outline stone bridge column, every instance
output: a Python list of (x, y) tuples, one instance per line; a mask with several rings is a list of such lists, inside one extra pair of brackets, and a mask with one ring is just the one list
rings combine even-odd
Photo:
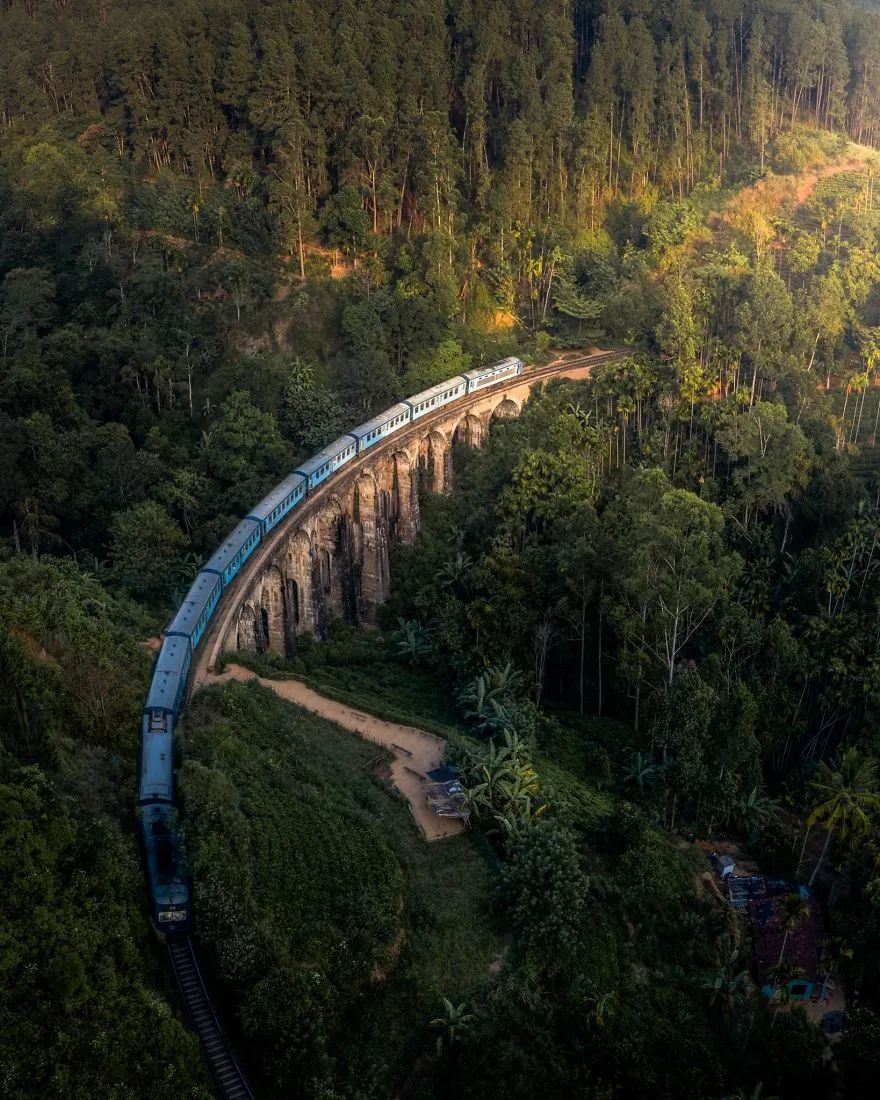
[(303, 632), (316, 633), (317, 615), (314, 579), (314, 558), (309, 533), (301, 528), (296, 530), (287, 546), (284, 562), (284, 571), (286, 579), (286, 595), (290, 621), (290, 629), (294, 635)]
[(260, 599), (259, 639), (268, 651), (288, 656), (292, 649), (289, 627), (289, 619), (285, 596), (285, 581), (280, 569), (275, 565), (271, 565), (262, 576)]
[(453, 482), (452, 451), (450, 439), (442, 432), (434, 429), (419, 443), (419, 466), (425, 473), (427, 486), (432, 493), (448, 495), (451, 491)]
[(363, 474), (357, 478), (354, 497), (354, 526), (356, 534), (352, 543), (352, 557), (358, 581), (357, 586), (356, 617), (358, 621), (375, 624), (377, 617), (377, 608), (386, 600), (389, 589), (388, 538), (388, 515), (390, 503), (390, 492), (381, 492), (373, 474)]
[(397, 452), (393, 457), (391, 504), (391, 511), (389, 533), (392, 540), (407, 544), (413, 542), (420, 527), (418, 480), (414, 464), (409, 455), (403, 452)]
[(321, 622), (320, 637), (329, 616), (343, 616), (344, 599), (343, 584), (343, 560), (348, 557), (346, 513), (338, 498), (334, 496), (329, 499), (318, 516), (314, 538), (315, 567), (313, 574), (313, 590), (315, 594), (316, 623)]
[(481, 447), (486, 430), (482, 419), (469, 411), (459, 422), (455, 429), (453, 437), (454, 442), (459, 442), (471, 447)]
[[(259, 642), (258, 613), (252, 602), (248, 601), (240, 609), (237, 624), (234, 649), (241, 651), (257, 652), (260, 647)], [(225, 644), (231, 648), (231, 640)]]

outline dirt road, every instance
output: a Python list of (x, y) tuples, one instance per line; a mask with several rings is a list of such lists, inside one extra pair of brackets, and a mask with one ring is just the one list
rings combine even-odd
[(239, 665), (229, 664), (221, 675), (209, 675), (202, 682), (206, 684), (222, 682), (255, 680), (281, 697), (339, 725), (389, 750), (395, 756), (390, 769), (393, 783), (409, 801), (415, 819), (427, 840), (433, 840), (460, 834), (465, 826), (458, 820), (438, 817), (425, 801), (421, 776), (442, 763), (446, 743), (441, 738), (418, 729), (384, 721), (319, 694), (300, 681), (266, 679)]
[(858, 172), (865, 168), (867, 161), (867, 157), (852, 157), (847, 160), (827, 165), (816, 172), (803, 178), (799, 184), (795, 193), (795, 201), (799, 204), (806, 202), (813, 192), (820, 180), (826, 179), (837, 175)]

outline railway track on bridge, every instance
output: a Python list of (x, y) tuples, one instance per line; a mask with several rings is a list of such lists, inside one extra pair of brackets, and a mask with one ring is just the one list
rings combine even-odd
[[(199, 1039), (220, 1096), (225, 1100), (255, 1100), (245, 1076), (221, 1027), (199, 968), (191, 936), (167, 941), (170, 961), (191, 1024)], [(241, 596), (287, 534), (287, 524), (280, 524), (226, 589), (192, 666), (187, 687), (187, 696), (207, 681), (207, 676), (219, 658), (231, 616)], [(565, 376), (569, 372), (598, 366), (629, 355), (628, 349), (612, 349), (607, 351), (561, 359), (546, 366), (535, 368), (516, 378), (512, 384), (504, 382), (461, 398), (422, 418), (417, 426), (390, 439), (390, 446), (397, 446), (415, 433), (440, 423), (452, 411), (459, 409), (464, 413), (489, 393), (503, 394), (505, 390), (521, 386), (524, 380), (532, 383)], [(319, 487), (307, 500), (305, 507), (320, 507), (338, 484), (335, 476)], [(345, 477), (357, 471), (364, 463), (358, 460), (346, 468)], [(375, 457), (375, 451), (366, 456), (367, 462)]]
[[(280, 524), (261, 545), (225, 591), (194, 661), (189, 680), (187, 695), (209, 682), (209, 677), (221, 655), (223, 639), (227, 636), (232, 613), (254, 577), (270, 561), (278, 546), (287, 536), (287, 524)], [(408, 442), (413, 436), (441, 422), (457, 410), (464, 412), (493, 392), (500, 394), (527, 381), (531, 383), (565, 377), (568, 372), (585, 368), (592, 369), (603, 364), (625, 358), (631, 351), (625, 348), (613, 348), (605, 351), (563, 358), (545, 366), (534, 368), (516, 378), (465, 396), (420, 419), (418, 424), (390, 438), (387, 445), (397, 447)], [(343, 473), (326, 481), (310, 495), (298, 513), (298, 520), (302, 520), (306, 509), (322, 507), (339, 484), (339, 479), (355, 475), (384, 448), (377, 448), (347, 465)]]

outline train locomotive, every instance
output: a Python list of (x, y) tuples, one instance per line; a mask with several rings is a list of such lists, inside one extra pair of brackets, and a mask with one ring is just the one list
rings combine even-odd
[(195, 653), (203, 638), (223, 593), (268, 533), (316, 488), (346, 463), (421, 417), (461, 397), (522, 374), (525, 364), (512, 356), (495, 364), (463, 373), (402, 401), (347, 433), (295, 469), (240, 522), (199, 573), (164, 635), (142, 717), (138, 808), (154, 926), (165, 935), (186, 934), (191, 924), (191, 887), (179, 843), (174, 788), (174, 729), (185, 700), (187, 680)]

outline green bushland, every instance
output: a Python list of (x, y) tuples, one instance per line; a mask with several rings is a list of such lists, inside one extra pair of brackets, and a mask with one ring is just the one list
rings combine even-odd
[(322, 1095), (325, 1089), (358, 1088), (364, 1096), (387, 1096), (406, 1075), (426, 1041), (427, 1023), (445, 996), (460, 995), (482, 979), (501, 945), (488, 917), (495, 876), (491, 855), (476, 835), (428, 845), (421, 837), (404, 800), (376, 772), (388, 758), (374, 746), (252, 684), (229, 684), (199, 694), (188, 714), (180, 789), (185, 811), (185, 837), (195, 876), (198, 937), (209, 956), (254, 1081), (266, 1095)]
[(267, 678), (297, 678), (328, 697), (350, 705), (361, 707), (380, 719), (417, 727), (447, 738), (458, 730), (458, 715), (448, 689), (424, 668), (416, 667), (398, 654), (396, 640), (392, 635), (376, 631), (362, 631), (336, 620), (329, 623), (327, 638), (318, 644), (308, 635), (298, 639), (296, 657), (286, 658), (270, 653), (233, 652), (223, 654), (219, 670), (228, 662), (237, 663)]
[[(411, 1095), (673, 1096), (856, 1094), (876, 1073), (878, 879), (875, 866), (877, 719), (877, 488), (865, 439), (879, 360), (877, 161), (880, 124), (880, 17), (846, 1), (754, 0), (741, 11), (715, 0), (500, 3), (496, 1), (119, 0), (115, 4), (10, 2), (0, 5), (0, 538), (2, 546), (0, 734), (29, 828), (97, 829), (103, 851), (133, 858), (137, 720), (150, 662), (135, 641), (165, 624), (206, 557), (254, 502), (302, 457), (406, 393), (512, 351), (539, 362), (552, 348), (626, 342), (635, 355), (497, 429), (479, 460), (456, 453), (456, 496), (427, 504), (419, 546), (394, 552), (390, 637), (369, 657), (341, 636), (326, 659), (302, 646), (298, 673), (328, 694), (446, 734), (480, 786), (479, 825), (503, 867), (481, 879), (479, 840), (408, 854), (376, 815), (406, 812), (367, 775), (357, 781), (379, 800), (371, 828), (334, 779), (333, 814), (365, 822), (347, 863), (331, 818), (315, 813), (330, 911), (307, 875), (308, 899), (333, 922), (346, 919), (337, 873), (348, 872), (376, 904), (352, 959), (286, 921), (291, 871), (254, 820), (285, 835), (298, 824), (279, 790), (261, 710), (277, 705), (230, 687), (247, 718), (204, 717), (230, 760), (194, 755), (190, 831), (193, 852), (244, 893), (205, 911), (217, 974), (251, 943), (267, 944), (304, 995), (293, 951), (312, 948), (326, 978), (310, 1032), (273, 985), (225, 985), (229, 1015), (263, 1053), (283, 1023), (311, 1062), (297, 1087), (385, 1097), (403, 1081)], [(138, 1096), (162, 1090), (172, 1066), (184, 1093), (205, 1083), (156, 961), (139, 884), (126, 874), (104, 876), (92, 846), (50, 832), (64, 862), (38, 877), (62, 923), (37, 921), (38, 941), (12, 912), (3, 994), (20, 982), (30, 998), (5, 1025), (3, 1087), (17, 1089), (36, 1033), (40, 1071), (70, 1063), (90, 1095), (101, 1094), (98, 1059), (78, 1019), (109, 1019), (98, 989), (114, 989), (120, 1020), (137, 1018), (143, 989), (163, 1020), (141, 1053), (128, 1032), (115, 1043), (123, 1076), (139, 1067)], [(830, 1082), (823, 1077), (822, 1038), (795, 1014), (768, 1028), (761, 1002), (742, 996), (747, 949), (730, 950), (719, 914), (695, 900), (692, 868), (666, 834), (718, 824), (740, 830), (770, 866), (793, 865), (808, 818), (842, 984), (864, 1004)], [(64, 1008), (83, 993), (65, 930), (78, 926), (62, 886), (70, 880), (134, 929), (122, 976), (82, 946), (90, 998), (79, 1015)], [(855, 457), (820, 383), (869, 381)], [(363, 974), (395, 918), (414, 930), (389, 981), (374, 986)], [(845, 157), (865, 164), (857, 174), (821, 181), (800, 211), (772, 199)], [(501, 974), (489, 975), (467, 945), (499, 933), (513, 941)], [(678, 580), (687, 594), (684, 632), (664, 633)], [(292, 1056), (282, 1036), (264, 1061), (279, 1081)], [(846, 794), (845, 826), (832, 831), (828, 787)], [(438, 925), (438, 882), (457, 899), (448, 927)], [(13, 814), (1, 825), (12, 852), (23, 825)], [(102, 945), (111, 933), (100, 921), (81, 936)], [(32, 813), (31, 779), (52, 793)], [(469, 898), (498, 897), (490, 918)], [(223, 862), (224, 843), (253, 845)], [(238, 803), (233, 763), (250, 794)], [(393, 882), (405, 908), (392, 918)], [(247, 723), (263, 738), (251, 753)]]
[(112, 595), (68, 561), (34, 560), (20, 555), (0, 562), (0, 922), (0, 1092), (11, 1098), (92, 1096), (209, 1098), (212, 1092), (196, 1040), (185, 1025), (162, 947), (152, 933), (135, 816), (139, 712), (151, 662), (137, 639), (149, 621), (138, 607)]

